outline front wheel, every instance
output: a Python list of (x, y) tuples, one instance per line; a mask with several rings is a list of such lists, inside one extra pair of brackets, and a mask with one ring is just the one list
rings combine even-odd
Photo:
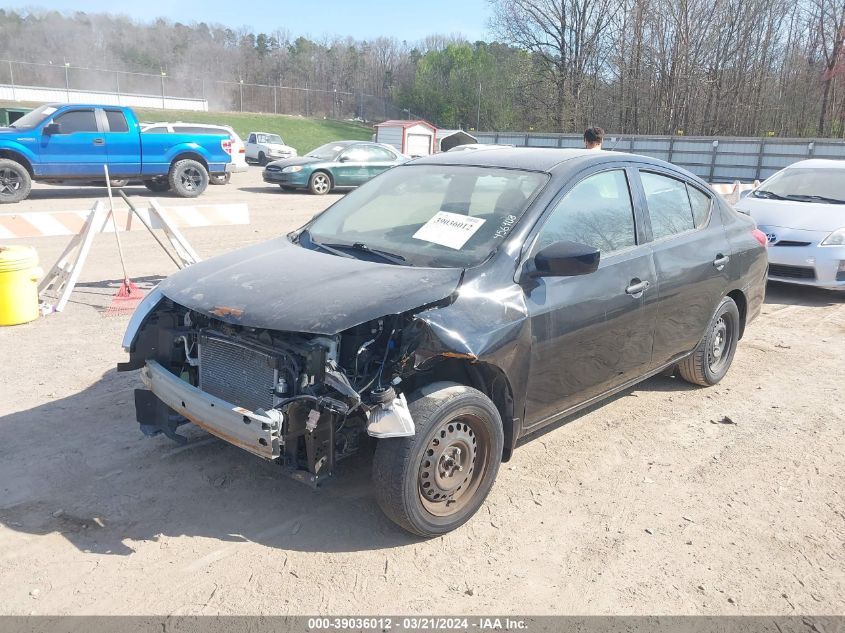
[(8, 159), (0, 159), (0, 204), (5, 203), (14, 203), (19, 202), (27, 198), (31, 190), (32, 182), (29, 173), (25, 167), (19, 163)]
[(260, 166), (264, 166), (268, 163), (266, 156), (263, 152), (259, 152), (258, 159), (258, 163)]
[(498, 411), (492, 401), (476, 389), (453, 383), (439, 382), (426, 386), (412, 395), (409, 407), (416, 429), (414, 437), (379, 439), (373, 462), (373, 481), (377, 501), (386, 516), (405, 530), (424, 537), (432, 537), (452, 531), (470, 519), (480, 507), (491, 489), (501, 462), (504, 440), (502, 421)]
[(200, 162), (190, 159), (182, 159), (173, 164), (168, 175), (168, 179), (171, 189), (179, 196), (185, 198), (195, 198), (202, 194), (206, 189), (209, 183), (209, 176), (207, 170)]
[(215, 185), (225, 185), (229, 183), (231, 179), (231, 173), (227, 172), (228, 173), (222, 174), (210, 175), (210, 184)]
[(311, 193), (317, 195), (324, 195), (330, 191), (332, 185), (330, 176), (324, 172), (319, 171), (313, 173), (309, 179), (308, 186)]
[(692, 354), (678, 364), (678, 372), (685, 381), (704, 386), (716, 385), (726, 374), (734, 357), (739, 337), (740, 321), (739, 311), (733, 299), (725, 296), (719, 305), (702, 340)]

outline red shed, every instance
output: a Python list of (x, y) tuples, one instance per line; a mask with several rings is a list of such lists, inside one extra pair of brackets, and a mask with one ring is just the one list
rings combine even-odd
[(433, 154), (436, 150), (436, 142), (437, 130), (435, 126), (423, 120), (389, 120), (376, 125), (376, 142), (387, 144), (395, 148), (404, 154), (412, 156), (422, 156)]

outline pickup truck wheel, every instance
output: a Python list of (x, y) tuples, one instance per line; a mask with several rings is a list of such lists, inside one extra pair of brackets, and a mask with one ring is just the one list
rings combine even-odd
[(225, 185), (229, 183), (231, 179), (231, 173), (227, 173), (223, 174), (210, 175), (210, 184), (215, 185)]
[(209, 184), (209, 176), (205, 167), (197, 161), (189, 159), (184, 159), (178, 161), (172, 165), (168, 177), (171, 190), (181, 197), (188, 198), (192, 198), (197, 197), (203, 193)]
[(329, 192), (332, 186), (331, 178), (326, 172), (318, 171), (313, 173), (309, 179), (308, 184), (309, 191), (313, 194), (318, 195), (323, 195)]
[(693, 353), (677, 365), (678, 372), (685, 381), (702, 386), (711, 386), (717, 384), (726, 374), (733, 360), (739, 336), (740, 319), (738, 309), (732, 298), (724, 297), (719, 305), (708, 327), (707, 332)]
[(413, 437), (379, 439), (373, 462), (373, 481), (377, 501), (386, 516), (405, 530), (424, 537), (434, 537), (455, 529), (470, 519), (483, 503), (493, 484), (501, 462), (504, 440), (502, 421), (493, 402), (476, 389), (449, 382), (438, 382), (424, 387), (411, 396), (409, 407), (417, 431)]
[(31, 190), (32, 182), (29, 173), (23, 165), (12, 160), (6, 159), (0, 159), (0, 203), (15, 203), (23, 200), (27, 198)]
[(260, 152), (258, 156), (258, 162), (260, 166), (264, 166), (267, 164), (267, 160), (266, 155), (262, 152)]
[(144, 180), (143, 183), (147, 189), (153, 192), (157, 193), (161, 193), (166, 192), (170, 190), (170, 186), (169, 182), (165, 179), (152, 179), (148, 180)]

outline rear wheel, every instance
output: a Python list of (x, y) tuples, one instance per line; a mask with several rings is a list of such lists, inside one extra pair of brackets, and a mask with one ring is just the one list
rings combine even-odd
[(153, 192), (157, 193), (161, 193), (166, 192), (170, 190), (170, 185), (167, 179), (163, 178), (144, 180), (143, 183), (147, 189)]
[(264, 166), (268, 163), (266, 156), (263, 152), (259, 152), (258, 159), (258, 161), (259, 165)]
[(32, 183), (30, 175), (26, 168), (21, 164), (9, 159), (0, 159), (0, 203), (15, 203), (23, 200), (28, 197), (31, 190)]
[(229, 183), (231, 179), (231, 173), (227, 172), (228, 173), (222, 174), (210, 175), (210, 184), (215, 185), (225, 185)]
[(331, 190), (332, 185), (330, 176), (326, 173), (321, 171), (318, 171), (313, 173), (309, 179), (308, 186), (311, 193), (317, 195), (323, 195), (327, 193)]
[(178, 161), (172, 165), (168, 177), (170, 187), (175, 193), (181, 197), (188, 198), (193, 198), (197, 197), (203, 193), (209, 184), (209, 176), (205, 167), (197, 161), (190, 159), (184, 159)]
[(704, 386), (716, 385), (726, 374), (732, 362), (739, 337), (740, 319), (738, 308), (732, 298), (724, 297), (719, 305), (702, 340), (692, 354), (677, 365), (678, 372), (682, 378), (688, 382)]
[(502, 421), (494, 404), (483, 394), (475, 389), (454, 383), (440, 382), (424, 387), (412, 396), (409, 407), (416, 429), (414, 437), (379, 439), (373, 462), (373, 480), (377, 501), (387, 517), (409, 532), (425, 537), (437, 536), (455, 529), (470, 519), (483, 503), (493, 484), (501, 461), (504, 439)]

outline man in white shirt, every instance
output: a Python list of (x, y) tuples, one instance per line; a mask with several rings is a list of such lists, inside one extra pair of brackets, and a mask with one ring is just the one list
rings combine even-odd
[(602, 145), (604, 134), (604, 130), (600, 127), (590, 127), (585, 130), (584, 135), (585, 148), (589, 150), (602, 150)]

